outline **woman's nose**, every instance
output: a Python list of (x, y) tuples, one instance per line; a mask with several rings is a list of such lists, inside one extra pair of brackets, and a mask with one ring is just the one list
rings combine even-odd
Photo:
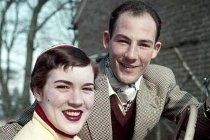
[(72, 91), (74, 92), (70, 93), (68, 101), (68, 105), (76, 107), (81, 106), (83, 102), (83, 98), (82, 94), (80, 90), (74, 90)]

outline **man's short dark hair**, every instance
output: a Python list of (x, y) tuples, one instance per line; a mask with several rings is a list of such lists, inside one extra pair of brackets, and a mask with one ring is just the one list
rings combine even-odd
[(109, 30), (110, 36), (111, 38), (115, 29), (115, 26), (116, 22), (120, 15), (126, 12), (130, 12), (135, 16), (141, 15), (147, 13), (153, 18), (156, 24), (157, 32), (155, 40), (157, 41), (159, 39), (161, 27), (161, 20), (159, 16), (155, 10), (150, 6), (143, 2), (138, 0), (139, 1), (127, 1), (118, 6), (111, 14), (109, 22)]

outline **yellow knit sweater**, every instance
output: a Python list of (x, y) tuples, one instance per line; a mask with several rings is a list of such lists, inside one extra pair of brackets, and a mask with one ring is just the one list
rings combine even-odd
[(13, 140), (82, 140), (77, 136), (76, 136), (73, 138), (68, 138), (61, 135), (57, 133), (49, 126), (42, 120), (36, 112), (34, 112), (32, 120), (27, 123), (18, 133), (14, 138)]

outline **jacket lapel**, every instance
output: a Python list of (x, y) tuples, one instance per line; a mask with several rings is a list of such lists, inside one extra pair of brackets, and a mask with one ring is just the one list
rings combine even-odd
[(107, 80), (103, 72), (101, 72), (95, 81), (96, 88), (95, 93), (95, 102), (94, 107), (92, 111), (92, 115), (90, 117), (87, 122), (90, 130), (91, 134), (93, 140), (112, 140), (112, 135), (111, 116), (110, 103), (108, 85)]
[[(84, 129), (85, 129), (91, 133), (91, 140), (112, 140), (112, 135), (111, 114), (110, 102), (109, 93), (107, 80), (106, 78), (103, 71), (103, 60), (99, 63), (101, 70), (102, 70), (95, 81), (96, 88), (95, 93), (95, 102), (94, 107), (92, 111), (92, 115), (90, 116)], [(160, 106), (161, 100), (157, 95), (157, 90), (158, 88), (146, 78), (145, 77), (147, 76), (143, 76), (142, 81), (141, 79), (140, 89), (137, 94), (136, 105), (136, 117), (134, 131), (133, 140), (139, 140), (144, 139), (148, 132), (149, 131), (153, 128), (155, 124), (159, 121), (161, 112), (161, 108)]]
[(133, 140), (140, 140), (144, 138), (147, 134), (149, 130), (150, 131), (158, 121), (157, 117), (161, 116), (160, 115), (160, 100), (158, 96), (156, 95), (157, 93), (156, 89), (157, 89), (155, 85), (144, 78), (143, 78), (140, 85), (140, 89), (138, 93), (137, 92), (136, 107), (136, 117), (135, 124)]

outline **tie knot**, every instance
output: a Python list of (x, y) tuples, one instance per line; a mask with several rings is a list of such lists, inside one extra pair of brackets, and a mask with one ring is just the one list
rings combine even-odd
[(132, 103), (133, 102), (129, 100), (128, 102), (127, 100), (127, 103), (123, 105), (123, 108), (124, 110), (126, 114), (129, 109)]

